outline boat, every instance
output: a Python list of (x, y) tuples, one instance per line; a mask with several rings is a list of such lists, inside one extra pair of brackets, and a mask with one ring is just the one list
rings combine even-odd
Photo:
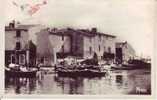
[(111, 64), (111, 69), (114, 70), (131, 70), (133, 68), (131, 67), (124, 66), (121, 64), (117, 65), (119, 64)]
[(10, 68), (7, 68), (6, 66), (5, 71), (5, 77), (22, 77), (31, 78), (36, 77), (36, 74), (38, 70), (37, 68), (28, 68), (24, 70), (19, 69), (19, 70), (14, 69)]
[(103, 64), (105, 65), (102, 65), (104, 69), (109, 70), (111, 69), (111, 65), (107, 64)]
[(132, 70), (132, 68), (131, 67), (127, 67), (121, 66), (120, 67), (112, 66), (111, 69), (114, 70)]
[(128, 67), (134, 69), (150, 69), (151, 67), (151, 63), (148, 63), (144, 61), (136, 59), (132, 59), (134, 60), (129, 60), (128, 63), (124, 64), (121, 64), (125, 67)]
[(105, 70), (101, 70), (101, 69), (97, 67), (87, 66), (89, 67), (85, 66), (87, 67), (81, 67), (73, 69), (71, 69), (67, 68), (69, 69), (59, 67), (61, 68), (57, 69), (57, 74), (60, 76), (76, 76), (91, 77), (98, 77), (105, 76), (106, 72)]

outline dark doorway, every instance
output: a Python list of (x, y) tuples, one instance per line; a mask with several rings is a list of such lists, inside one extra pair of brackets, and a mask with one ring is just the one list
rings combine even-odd
[(117, 61), (120, 65), (121, 64), (123, 60), (122, 49), (123, 48), (116, 48), (116, 63)]
[(12, 55), (11, 58), (11, 63), (15, 63), (15, 56)]

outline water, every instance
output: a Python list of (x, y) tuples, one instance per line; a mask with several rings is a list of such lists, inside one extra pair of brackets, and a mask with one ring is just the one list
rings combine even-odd
[(112, 95), (123, 94), (133, 94), (144, 95), (151, 94), (151, 80), (150, 71), (148, 70), (114, 70), (116, 71), (111, 71), (104, 77), (96, 77), (92, 78), (82, 77), (60, 77), (55, 74), (51, 72), (44, 71), (38, 72), (40, 73), (38, 78), (33, 78), (29, 79), (23, 78), (10, 78), (5, 80), (5, 93), (8, 94), (77, 94), (96, 95), (114, 94)]

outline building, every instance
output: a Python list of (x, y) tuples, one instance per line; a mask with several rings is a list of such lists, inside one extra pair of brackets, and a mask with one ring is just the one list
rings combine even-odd
[(133, 48), (126, 42), (116, 42), (116, 36), (104, 33), (98, 31), (97, 28), (87, 29), (61, 28), (63, 29), (51, 28), (46, 28), (45, 26), (39, 25), (30, 25), (18, 24), (13, 21), (13, 22), (8, 24), (10, 25), (5, 27), (5, 60), (6, 66), (10, 63), (14, 63), (26, 65), (36, 65), (38, 62), (42, 62), (45, 66), (50, 66), (56, 63), (57, 59), (64, 58), (71, 56), (78, 58), (85, 59), (89, 59), (95, 57), (99, 59), (99, 60), (104, 59), (102, 60), (112, 61), (116, 58), (116, 62), (122, 63), (123, 61), (127, 61), (131, 58), (135, 56), (135, 52)]
[(67, 28), (63, 29), (51, 28), (53, 29), (47, 28), (49, 29), (44, 29), (37, 33), (37, 53), (39, 61), (42, 61), (45, 65), (49, 65), (52, 64), (52, 60), (54, 62), (59, 58), (64, 58), (68, 56), (73, 56), (79, 58), (85, 59), (89, 58), (93, 58), (95, 54), (99, 59), (102, 59), (107, 58), (114, 59), (115, 51), (115, 36), (98, 32), (96, 28), (92, 28), (92, 30), (84, 29), (79, 29)]
[(28, 43), (27, 39), (28, 41), (28, 37), (27, 30), (25, 29), (15, 28), (15, 24), (14, 23), (10, 23), (8, 27), (7, 25), (5, 28), (5, 65), (7, 66), (11, 63), (23, 64), (25, 65), (26, 63), (26, 59), (27, 51), (26, 44)]
[[(9, 25), (5, 27), (5, 65), (7, 66), (11, 63), (22, 64), (20, 65), (25, 65), (30, 66), (28, 65), (35, 66), (36, 64), (36, 47), (35, 40), (32, 38), (35, 33), (36, 33), (35, 28), (38, 25), (22, 25), (18, 23), (18, 24), (14, 21), (10, 23), (9, 24)], [(39, 30), (39, 28), (36, 29), (37, 30)]]
[[(110, 58), (114, 59), (115, 49), (115, 39), (116, 37), (112, 35), (107, 34), (98, 32), (96, 28), (92, 28), (90, 32), (90, 30), (86, 31), (82, 31), (80, 32), (84, 32), (83, 35), (83, 58), (92, 58), (94, 55), (95, 54), (97, 55), (98, 59), (105, 59)], [(84, 33), (88, 34), (89, 35), (85, 35), (84, 37)]]
[(127, 42), (126, 41), (124, 42), (116, 42), (116, 61), (120, 63), (125, 62), (127, 62), (129, 59), (133, 59), (136, 55), (135, 51), (131, 45)]
[(92, 28), (91, 30), (87, 29), (82, 29), (64, 28), (60, 29), (54, 28), (47, 28), (44, 26), (40, 25), (36, 25), (18, 24), (14, 21), (5, 27), (5, 51), (6, 55), (5, 60), (7, 65), (10, 63), (14, 63), (26, 65), (35, 65), (39, 62), (42, 62), (45, 66), (49, 66), (52, 65), (57, 62), (57, 59), (64, 58), (71, 56), (79, 58), (86, 59), (96, 57), (99, 59), (105, 59), (107, 58), (114, 59), (115, 51), (115, 36), (98, 32), (96, 28)]
[(41, 31), (36, 34), (37, 42), (37, 61), (38, 61), (44, 64), (44, 66), (50, 66), (54, 64), (55, 61), (56, 63), (57, 58), (64, 58), (71, 54), (71, 39), (69, 35), (67, 33), (66, 35), (66, 30), (62, 29), (59, 30), (55, 28), (51, 29), (47, 28), (46, 29), (42, 29)]

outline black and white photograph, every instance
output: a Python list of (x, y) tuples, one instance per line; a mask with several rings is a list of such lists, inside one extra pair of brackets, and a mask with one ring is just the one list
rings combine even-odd
[(99, 95), (108, 96), (106, 95), (114, 96), (118, 95), (123, 96), (127, 95), (132, 96), (151, 96), (153, 88), (152, 87), (152, 76), (153, 60), (153, 51), (154, 35), (155, 33), (153, 28), (155, 7), (154, 0), (6, 0), (5, 23), (4, 37), (5, 42), (4, 48), (5, 52), (4, 59), (4, 94), (11, 95), (67, 95)]

